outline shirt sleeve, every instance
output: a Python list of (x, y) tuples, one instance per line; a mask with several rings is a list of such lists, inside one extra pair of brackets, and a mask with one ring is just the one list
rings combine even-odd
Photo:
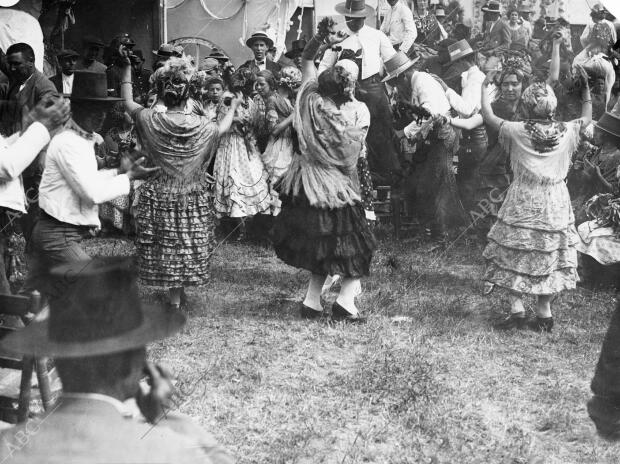
[(16, 178), (34, 161), (41, 150), (46, 146), (50, 139), (49, 133), (43, 124), (34, 121), (27, 129), (14, 143), (4, 149), (0, 149), (0, 180), (5, 181), (9, 181)]
[(396, 52), (389, 39), (382, 31), (377, 31), (379, 38), (380, 52), (380, 56), (384, 63), (391, 58), (396, 54)]
[(452, 89), (446, 90), (446, 95), (450, 103), (451, 107), (463, 116), (468, 117), (480, 109), (481, 105), (481, 89), (482, 81), (476, 76), (472, 76), (463, 89), (462, 97)]
[(402, 8), (402, 20), (405, 33), (404, 36), (403, 41), (400, 48), (403, 52), (407, 53), (417, 37), (417, 29), (414, 21), (412, 12), (407, 8)]
[(73, 145), (68, 140), (58, 147), (57, 163), (59, 168), (68, 184), (81, 199), (96, 204), (100, 204), (114, 199), (123, 195), (129, 194), (130, 188), (129, 178), (125, 175), (118, 175), (114, 176), (107, 170), (97, 171), (96, 166), (90, 159), (81, 152), (80, 148)]

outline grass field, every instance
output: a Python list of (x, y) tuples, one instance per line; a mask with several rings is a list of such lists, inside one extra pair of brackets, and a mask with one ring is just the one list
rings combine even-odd
[[(483, 267), (480, 244), (461, 242), (448, 249), (435, 249), (429, 242), (408, 240), (398, 243), (384, 239), (373, 262), (372, 276), (364, 281), (358, 306), (369, 313), (369, 323), (363, 327), (301, 321), (297, 309), (305, 290), (308, 274), (282, 264), (270, 249), (244, 244), (223, 244), (212, 260), (212, 282), (204, 289), (189, 289), (188, 324), (181, 334), (150, 347), (150, 357), (170, 367), (179, 376), (179, 386), (186, 398), (181, 410), (197, 419), (242, 463), (619, 463), (620, 447), (597, 438), (586, 411), (590, 382), (615, 299), (611, 292), (592, 293), (583, 289), (561, 295), (554, 303), (556, 326), (550, 335), (521, 332), (500, 333), (492, 329), (492, 322), (505, 314), (509, 300), (498, 290), (484, 297), (480, 280)], [(86, 245), (93, 254), (131, 254), (130, 242), (96, 239)], [(163, 297), (147, 290), (147, 298)]]

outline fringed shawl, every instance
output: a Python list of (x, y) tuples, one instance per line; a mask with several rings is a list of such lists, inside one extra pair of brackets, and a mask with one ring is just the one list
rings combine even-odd
[(161, 113), (145, 109), (138, 112), (135, 118), (137, 131), (142, 148), (147, 154), (154, 165), (161, 168), (162, 174), (181, 187), (185, 184), (189, 184), (203, 178), (202, 167), (209, 164), (218, 144), (218, 126), (207, 118), (193, 114)]
[(351, 116), (325, 101), (318, 91), (318, 84), (316, 80), (311, 80), (300, 89), (295, 108), (294, 127), (298, 134), (300, 154), (294, 157), (289, 169), (282, 179), (283, 192), (297, 196), (302, 188), (310, 204), (322, 208), (337, 208), (353, 204), (361, 199), (356, 179), (356, 170), (358, 158), (364, 146), (367, 128), (350, 122)]

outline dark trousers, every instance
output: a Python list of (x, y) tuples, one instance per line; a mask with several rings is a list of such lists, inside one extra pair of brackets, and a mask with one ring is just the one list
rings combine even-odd
[(371, 120), (366, 140), (368, 148), (368, 164), (375, 185), (394, 185), (400, 178), (401, 168), (397, 151), (394, 144), (395, 134), (393, 126), (392, 115), (385, 87), (378, 75), (361, 81), (359, 85), (360, 91), (357, 98), (366, 104), (370, 112)]
[(54, 285), (53, 289), (48, 276), (51, 269), (58, 265), (71, 262), (89, 260), (90, 256), (83, 250), (80, 243), (89, 233), (89, 228), (84, 226), (77, 226), (61, 222), (53, 218), (42, 211), (40, 217), (34, 226), (27, 255), (28, 263), (28, 275), (20, 293), (26, 293), (37, 290), (49, 299), (61, 297), (64, 290)]

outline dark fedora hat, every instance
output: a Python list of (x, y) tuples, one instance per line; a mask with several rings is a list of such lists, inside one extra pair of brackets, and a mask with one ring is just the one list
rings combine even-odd
[(115, 102), (124, 100), (122, 98), (110, 97), (108, 95), (107, 77), (105, 73), (92, 72), (79, 70), (74, 72), (74, 78), (71, 97), (72, 101), (114, 102)]
[(259, 32), (254, 32), (246, 41), (246, 46), (250, 48), (252, 47), (253, 43), (257, 40), (261, 40), (265, 42), (267, 46), (267, 48), (269, 48), (273, 47), (274, 43), (274, 42), (266, 33), (262, 31), (257, 31)]
[(287, 51), (285, 54), (286, 57), (292, 59), (297, 56), (300, 56), (304, 49), (306, 45), (306, 40), (304, 39), (300, 39), (292, 42), (292, 45), (291, 50)]
[(46, 319), (34, 321), (24, 329), (8, 335), (0, 342), (0, 346), (12, 353), (59, 358), (69, 358), (95, 356), (135, 349), (179, 331), (185, 322), (183, 314), (161, 305), (141, 305), (133, 260), (119, 257), (108, 257), (72, 263), (53, 268), (49, 276), (51, 285), (49, 314)]
[(373, 13), (373, 9), (365, 4), (365, 0), (347, 0), (342, 3), (338, 3), (335, 7), (336, 12), (347, 17), (354, 17), (365, 18)]
[(175, 50), (173, 44), (164, 43), (159, 46), (159, 47), (157, 51), (152, 51), (153, 54), (159, 57), (168, 58), (174, 56), (175, 56)]
[(76, 51), (69, 49), (63, 49), (56, 54), (57, 58), (74, 57), (76, 58), (80, 56)]
[(397, 77), (411, 67), (421, 58), (417, 56), (411, 60), (403, 51), (398, 51), (394, 56), (384, 63), (385, 68), (387, 75), (383, 78), (382, 82), (386, 82), (392, 79)]
[(208, 58), (213, 58), (221, 62), (224, 62), (229, 61), (229, 57), (223, 53), (223, 52), (216, 48), (214, 48), (210, 54), (209, 53)]
[(499, 2), (494, 0), (490, 0), (480, 9), (484, 12), (496, 13), (500, 13), (500, 4)]
[(620, 138), (620, 115), (615, 113), (606, 112), (595, 124), (595, 127), (616, 137)]
[(84, 37), (83, 42), (84, 44), (89, 45), (98, 46), (96, 47), (104, 48), (105, 47), (105, 43), (100, 39), (96, 37), (91, 35), (88, 35)]

